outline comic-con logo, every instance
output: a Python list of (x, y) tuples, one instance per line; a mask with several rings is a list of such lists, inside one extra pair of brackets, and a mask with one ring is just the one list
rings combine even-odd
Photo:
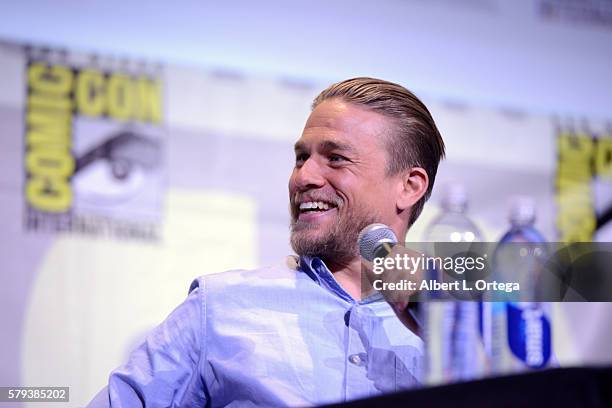
[(72, 66), (68, 64), (35, 59), (29, 62), (27, 68), (27, 101), (25, 119), (25, 176), (26, 229), (64, 230), (88, 232), (116, 229), (110, 224), (131, 224), (130, 229), (154, 222), (159, 209), (159, 170), (161, 159), (162, 92), (160, 79), (150, 75)]

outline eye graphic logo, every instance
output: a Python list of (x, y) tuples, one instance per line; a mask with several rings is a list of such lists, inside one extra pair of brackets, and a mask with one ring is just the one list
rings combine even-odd
[(130, 131), (124, 131), (113, 135), (106, 140), (98, 144), (76, 159), (75, 172), (71, 183), (79, 199), (92, 204), (107, 205), (118, 204), (129, 200), (141, 192), (146, 183), (148, 174), (156, 169), (160, 162), (160, 143), (152, 139)]

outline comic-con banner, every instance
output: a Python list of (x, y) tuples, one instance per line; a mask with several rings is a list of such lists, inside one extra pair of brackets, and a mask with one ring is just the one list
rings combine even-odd
[(69, 232), (100, 236), (143, 239), (157, 239), (161, 218), (162, 192), (163, 103), (161, 68), (130, 61), (104, 60), (94, 56), (77, 55), (62, 51), (28, 48), (25, 80), (26, 100), (24, 123), (25, 209), (24, 226), (28, 231)]
[(573, 126), (558, 127), (557, 136), (557, 152), (556, 193), (557, 215), (556, 223), (560, 241), (566, 242), (588, 242), (592, 240), (605, 241), (612, 239), (612, 234), (608, 233), (612, 225), (612, 132), (610, 128), (601, 132), (596, 132), (587, 128), (579, 129)]

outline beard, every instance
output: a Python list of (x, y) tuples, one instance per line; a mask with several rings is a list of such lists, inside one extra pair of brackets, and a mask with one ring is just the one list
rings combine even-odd
[(310, 223), (298, 221), (298, 211), (294, 210), (295, 206), (291, 206), (292, 211), (291, 232), (290, 242), (293, 249), (298, 255), (316, 256), (320, 258), (326, 263), (347, 264), (359, 256), (358, 236), (362, 229), (371, 224), (377, 222), (378, 217), (372, 211), (362, 207), (353, 208), (341, 214), (342, 207), (343, 207), (341, 203), (337, 208), (337, 217), (332, 223), (321, 226), (314, 222)]

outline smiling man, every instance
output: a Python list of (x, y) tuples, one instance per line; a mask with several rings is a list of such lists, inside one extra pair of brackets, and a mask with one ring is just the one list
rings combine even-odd
[(438, 164), (444, 153), (443, 141), (427, 108), (411, 93), (397, 84), (370, 78), (355, 78), (332, 85), (315, 99), (312, 112), (295, 147), (295, 165), (289, 181), (291, 221), (291, 244), (296, 253), (281, 264), (252, 271), (240, 270), (202, 276), (193, 282), (188, 298), (132, 353), (128, 362), (111, 373), (108, 387), (92, 402), (92, 406), (137, 407), (305, 406), (344, 401), (410, 388), (419, 385), (423, 352), (422, 340), (403, 324), (378, 292), (362, 296), (361, 263), (357, 243), (358, 233), (373, 222), (387, 223), (401, 240), (420, 213), (433, 185)]

